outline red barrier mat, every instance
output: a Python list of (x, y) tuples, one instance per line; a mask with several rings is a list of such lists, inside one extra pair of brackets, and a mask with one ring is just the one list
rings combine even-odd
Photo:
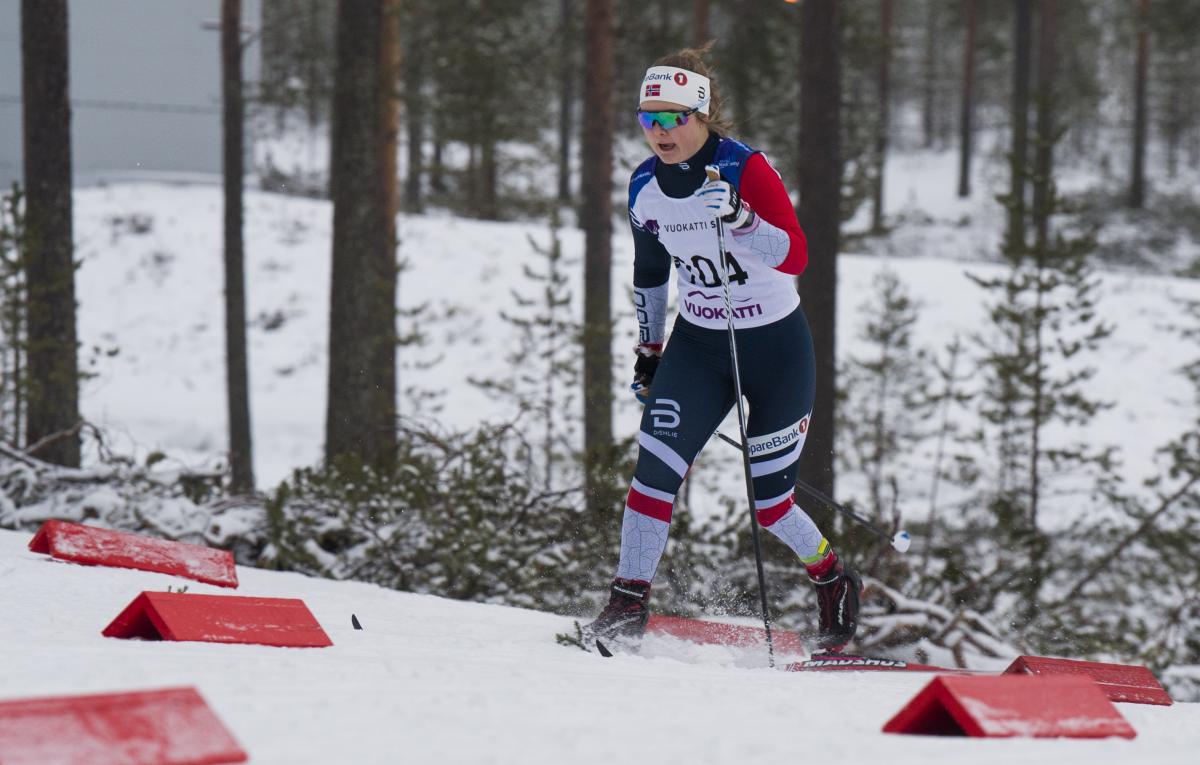
[[(751, 647), (765, 645), (765, 630), (760, 627), (727, 624), (679, 617), (665, 616), (655, 614), (650, 616), (647, 626), (647, 632), (655, 634), (667, 635), (697, 643), (724, 645), (739, 647)], [(801, 637), (796, 633), (783, 630), (772, 630), (772, 640), (776, 651), (788, 653), (806, 653)]]
[(1173, 705), (1173, 700), (1149, 669), (1143, 666), (1114, 664), (1035, 656), (1019, 656), (1004, 672), (1004, 674), (1053, 675), (1080, 675), (1090, 677), (1111, 701), (1164, 705)]
[(0, 756), (4, 765), (45, 765), (52, 763), (87, 765), (211, 765), (246, 762), (248, 757), (194, 688), (186, 687), (151, 691), (64, 697), (49, 697), (0, 702)]
[(142, 592), (101, 633), (107, 637), (159, 640), (257, 644), (284, 647), (331, 647), (332, 642), (303, 602), (297, 599), (266, 598), (162, 592)]
[(56, 520), (45, 521), (30, 543), (29, 550), (76, 563), (138, 569), (190, 578), (205, 583), (236, 588), (238, 584), (233, 555), (228, 551)]
[(1137, 734), (1095, 683), (1085, 676), (937, 676), (883, 727), (883, 732), (980, 737), (1039, 737), (1101, 738), (1113, 736), (1132, 738)]

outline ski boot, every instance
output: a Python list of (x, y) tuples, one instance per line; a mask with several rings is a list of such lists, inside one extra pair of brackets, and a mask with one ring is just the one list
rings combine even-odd
[(839, 654), (855, 636), (860, 605), (860, 595), (864, 587), (858, 573), (838, 559), (819, 577), (810, 576), (816, 592), (819, 609), (819, 621), (817, 637), (817, 644), (826, 653)]
[(597, 640), (608, 640), (621, 643), (636, 643), (643, 636), (649, 616), (648, 603), (651, 585), (644, 581), (621, 579), (614, 580), (610, 588), (610, 601), (594, 621), (582, 628), (583, 636), (588, 643)]

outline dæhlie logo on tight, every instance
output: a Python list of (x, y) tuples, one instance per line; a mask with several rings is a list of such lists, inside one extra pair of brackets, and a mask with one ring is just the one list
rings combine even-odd
[(654, 428), (671, 429), (677, 428), (681, 422), (680, 413), (681, 407), (677, 401), (670, 399), (660, 398), (655, 400), (655, 409), (652, 409), (650, 413), (654, 418), (653, 423)]

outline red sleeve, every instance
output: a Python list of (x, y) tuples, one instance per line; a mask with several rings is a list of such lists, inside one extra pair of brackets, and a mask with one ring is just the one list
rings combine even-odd
[(755, 153), (750, 157), (742, 171), (739, 193), (752, 210), (762, 219), (787, 233), (791, 243), (787, 257), (776, 269), (793, 276), (802, 273), (808, 262), (807, 241), (798, 221), (794, 208), (780, 177), (761, 153)]

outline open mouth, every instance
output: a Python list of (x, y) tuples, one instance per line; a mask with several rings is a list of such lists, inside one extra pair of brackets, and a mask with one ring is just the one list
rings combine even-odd
[(677, 147), (675, 143), (661, 143), (657, 143), (659, 150), (665, 153), (672, 151)]

